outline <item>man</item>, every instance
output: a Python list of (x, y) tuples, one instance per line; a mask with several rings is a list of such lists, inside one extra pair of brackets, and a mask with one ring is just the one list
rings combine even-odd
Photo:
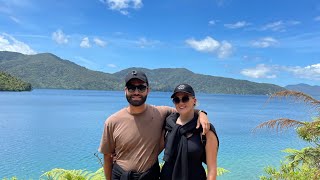
[[(125, 79), (125, 93), (129, 106), (124, 108), (112, 115), (105, 121), (103, 134), (101, 140), (99, 151), (104, 154), (104, 171), (106, 179), (111, 180), (130, 179), (134, 180), (139, 179), (148, 180), (159, 179), (159, 172), (158, 155), (162, 150), (160, 147), (160, 142), (164, 121), (169, 114), (176, 111), (174, 108), (165, 106), (157, 106), (149, 105), (145, 103), (147, 96), (150, 91), (147, 76), (142, 71), (133, 71), (128, 73)], [(210, 124), (206, 116), (203, 112), (199, 111), (201, 124), (204, 129), (204, 132), (208, 132)]]

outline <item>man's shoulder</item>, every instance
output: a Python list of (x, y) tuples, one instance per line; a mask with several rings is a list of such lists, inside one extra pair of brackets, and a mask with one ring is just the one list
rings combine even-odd
[(120, 119), (127, 114), (129, 113), (127, 112), (126, 108), (124, 108), (116, 112), (111, 115), (106, 119), (105, 123), (109, 123), (118, 122), (119, 120)]

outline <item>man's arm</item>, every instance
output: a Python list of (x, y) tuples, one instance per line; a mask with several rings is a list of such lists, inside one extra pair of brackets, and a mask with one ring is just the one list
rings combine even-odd
[(104, 164), (103, 166), (104, 170), (104, 174), (106, 178), (106, 180), (111, 180), (112, 171), (113, 163), (113, 159), (112, 154), (111, 154), (107, 153), (109, 154), (104, 154)]
[(105, 178), (108, 180), (111, 180), (113, 163), (113, 154), (109, 152), (114, 152), (114, 146), (115, 142), (113, 140), (113, 129), (110, 127), (112, 127), (110, 124), (111, 120), (107, 120), (104, 125), (104, 128), (100, 144), (99, 151), (100, 152), (103, 154), (104, 158), (104, 162), (103, 166)]

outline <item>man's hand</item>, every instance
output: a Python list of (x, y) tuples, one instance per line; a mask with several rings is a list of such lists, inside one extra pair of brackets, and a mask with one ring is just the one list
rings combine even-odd
[(203, 129), (203, 130), (202, 134), (205, 135), (210, 129), (210, 123), (208, 117), (204, 112), (200, 111), (199, 110), (199, 114), (196, 128), (198, 129), (200, 127), (200, 123), (201, 125)]

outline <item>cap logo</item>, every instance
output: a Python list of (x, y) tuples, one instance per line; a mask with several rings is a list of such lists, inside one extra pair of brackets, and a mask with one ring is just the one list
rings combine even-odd
[(180, 85), (176, 88), (180, 90), (185, 88), (185, 85)]
[(137, 71), (133, 70), (132, 73), (132, 75), (137, 75)]

